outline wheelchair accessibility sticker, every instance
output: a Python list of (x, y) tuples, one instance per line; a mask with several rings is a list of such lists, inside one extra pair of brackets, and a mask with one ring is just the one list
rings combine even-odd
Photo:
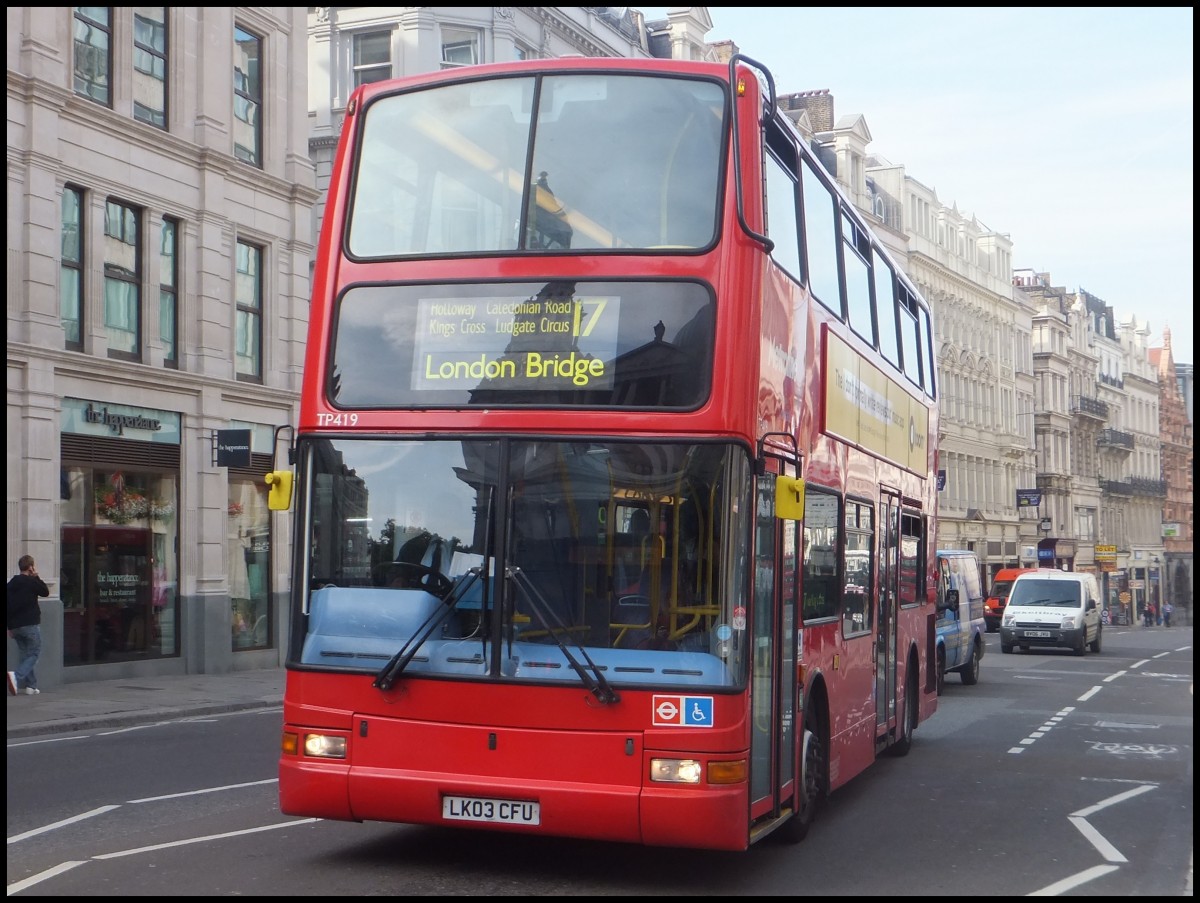
[(653, 726), (674, 726), (704, 728), (713, 728), (713, 697), (654, 695), (653, 700)]

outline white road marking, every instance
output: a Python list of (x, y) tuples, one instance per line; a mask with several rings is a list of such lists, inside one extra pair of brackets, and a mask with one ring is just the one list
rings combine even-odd
[(316, 818), (307, 818), (218, 834), (204, 836), (99, 855), (83, 861), (68, 861), (17, 882), (7, 885), (7, 891), (9, 896), (64, 873), (87, 862), (113, 859), (136, 855), (143, 853), (257, 833), (320, 821)]
[(1074, 889), (1088, 882), (1117, 870), (1118, 866), (1109, 865), (1107, 866), (1096, 866), (1050, 885), (1040, 890), (1029, 893), (1028, 896), (1057, 896)]
[(38, 828), (8, 837), (7, 843), (12, 844), (36, 836), (107, 813), (118, 808), (118, 805), (108, 805)]
[(127, 801), (130, 804), (136, 804), (161, 801), (216, 792), (278, 783), (277, 777), (266, 780), (214, 787), (201, 789)]
[(7, 885), (7, 895), (11, 896), (23, 890), (68, 871), (78, 866), (85, 864), (85, 861), (67, 861), (44, 871)]
[(99, 861), (125, 857), (143, 853), (241, 836), (282, 828), (318, 822), (319, 818), (307, 818), (246, 829), (186, 839), (110, 853), (97, 855), (92, 860)]

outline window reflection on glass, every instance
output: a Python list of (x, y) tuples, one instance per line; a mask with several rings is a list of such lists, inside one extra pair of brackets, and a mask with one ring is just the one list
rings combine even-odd
[(65, 665), (133, 661), (179, 654), (176, 544), (177, 536), (177, 478), (175, 474), (93, 469), (68, 465), (61, 471), (60, 490), (61, 553), (60, 594), (63, 604), (63, 656)]
[(616, 75), (564, 75), (447, 85), (383, 97), (366, 107), (348, 232), (350, 253), (363, 257), (522, 250), (541, 253), (565, 250), (616, 251), (642, 247), (672, 253), (705, 247), (713, 241), (717, 220), (725, 95), (715, 82)]
[(810, 486), (806, 492), (805, 503), (803, 559), (803, 617), (807, 621), (836, 616), (841, 588), (837, 585), (838, 573), (838, 532), (840, 500), (837, 496), (816, 491)]
[(230, 480), (227, 509), (227, 569), (231, 598), (232, 647), (236, 650), (268, 647), (271, 639), (268, 572), (270, 557), (269, 515), (266, 483), (260, 479), (245, 478)]
[(564, 647), (593, 661), (610, 683), (736, 687), (746, 679), (750, 648), (746, 609), (753, 513), (751, 462), (733, 445), (506, 439), (449, 441), (334, 439), (316, 440), (303, 449), (300, 496), (308, 498), (307, 610), (301, 662), (375, 671), (408, 641), (424, 643), (422, 658), (405, 666), (454, 679), (576, 681)]

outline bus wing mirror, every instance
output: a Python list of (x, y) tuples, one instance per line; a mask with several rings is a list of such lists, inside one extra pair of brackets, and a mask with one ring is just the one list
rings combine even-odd
[(775, 495), (776, 517), (780, 519), (798, 521), (803, 519), (805, 492), (805, 484), (802, 478), (784, 476), (778, 476), (776, 480)]
[(268, 503), (269, 510), (276, 511), (289, 510), (291, 501), (293, 474), (289, 471), (280, 470), (267, 473), (264, 479), (269, 488)]

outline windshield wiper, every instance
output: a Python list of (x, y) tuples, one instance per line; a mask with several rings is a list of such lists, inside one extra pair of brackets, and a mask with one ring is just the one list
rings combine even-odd
[(519, 567), (509, 567), (506, 571), (507, 576), (526, 599), (539, 622), (554, 640), (585, 687), (603, 705), (619, 703), (620, 697), (607, 681), (601, 668), (591, 659), (583, 645), (572, 641), (577, 651), (587, 663), (588, 668), (584, 668), (568, 649), (560, 635), (565, 634), (570, 638), (570, 633), (557, 614)]
[(452, 590), (450, 595), (442, 600), (443, 606), (431, 613), (409, 639), (378, 673), (371, 685), (385, 691), (391, 688), (424, 643), (440, 627), (447, 621), (458, 603), (466, 594), (468, 590), (480, 577), (480, 568), (472, 568)]

